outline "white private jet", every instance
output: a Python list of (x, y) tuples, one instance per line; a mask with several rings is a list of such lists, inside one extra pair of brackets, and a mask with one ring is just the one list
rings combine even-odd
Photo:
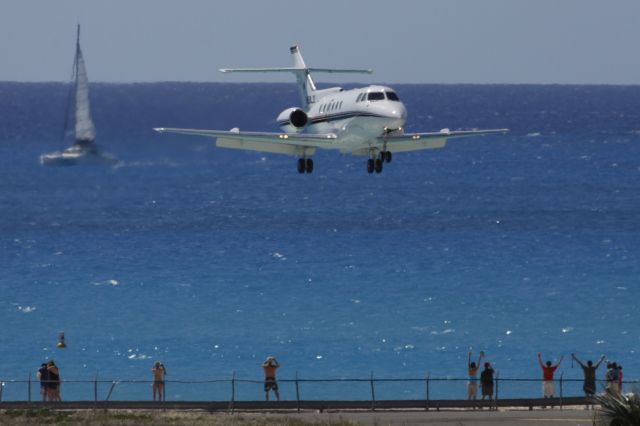
[(307, 67), (297, 45), (290, 48), (295, 66), (284, 68), (250, 68), (220, 69), (222, 73), (241, 72), (257, 72), (261, 73), (284, 72), (293, 73), (297, 79), (302, 107), (290, 107), (281, 112), (277, 120), (283, 132), (242, 132), (237, 127), (227, 131), (171, 128), (155, 128), (154, 131), (212, 137), (217, 139), (216, 146), (224, 148), (240, 149), (298, 156), (297, 169), (299, 173), (312, 173), (314, 166), (311, 157), (317, 149), (335, 149), (344, 154), (348, 153), (368, 157), (367, 173), (382, 172), (384, 163), (392, 161), (392, 153), (406, 152), (444, 147), (447, 139), (470, 136), (507, 133), (508, 129), (473, 130), (451, 131), (445, 128), (438, 132), (416, 133), (404, 133), (403, 127), (407, 117), (407, 110), (395, 92), (390, 87), (373, 85), (362, 88), (347, 90), (337, 87), (318, 90), (311, 76), (311, 72), (340, 73), (371, 73), (372, 70), (312, 68)]

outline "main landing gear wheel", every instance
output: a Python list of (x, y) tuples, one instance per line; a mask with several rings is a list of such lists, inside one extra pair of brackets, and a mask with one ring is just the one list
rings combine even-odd
[(297, 169), (300, 174), (304, 174), (306, 170), (307, 173), (312, 173), (314, 167), (313, 160), (310, 158), (304, 159), (306, 158), (299, 158), (297, 164)]
[(383, 160), (379, 158), (375, 160), (375, 172), (377, 173), (381, 173), (383, 169)]
[(374, 160), (372, 159), (368, 159), (367, 162), (367, 171), (369, 174), (373, 173), (375, 167)]
[(392, 153), (390, 151), (386, 151), (384, 152), (385, 156), (385, 161), (388, 163), (390, 163), (392, 159)]

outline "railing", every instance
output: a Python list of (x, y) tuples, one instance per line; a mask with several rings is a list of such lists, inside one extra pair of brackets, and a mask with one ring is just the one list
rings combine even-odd
[[(313, 379), (301, 379), (296, 372), (294, 379), (278, 379), (280, 395), (283, 401), (295, 402), (299, 410), (303, 401), (357, 401), (368, 404), (373, 410), (381, 401), (422, 401), (425, 409), (429, 409), (435, 401), (467, 400), (467, 378), (433, 378), (429, 373), (423, 378), (375, 378), (373, 373), (367, 378)], [(197, 380), (166, 380), (164, 388), (164, 399), (174, 402), (185, 401), (226, 401), (232, 409), (239, 402), (264, 400), (263, 380), (238, 379), (234, 372), (230, 379)], [(99, 379), (97, 374), (93, 380), (62, 380), (60, 389), (63, 401), (147, 401), (151, 399), (151, 380), (111, 380)], [(540, 398), (542, 379), (501, 378), (497, 374), (494, 380), (493, 403), (504, 400)], [(12, 401), (22, 401), (31, 402), (40, 401), (40, 383), (29, 375), (27, 380), (0, 380), (0, 404)], [(561, 375), (556, 382), (556, 399), (561, 407), (565, 398), (583, 396), (583, 379), (566, 379)], [(623, 388), (629, 389), (639, 385), (640, 381), (624, 381)], [(598, 380), (598, 391), (604, 391), (606, 383)], [(478, 381), (478, 400), (482, 393)]]

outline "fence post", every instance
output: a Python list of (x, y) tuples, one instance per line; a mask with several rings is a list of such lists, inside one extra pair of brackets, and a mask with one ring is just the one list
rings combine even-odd
[(118, 383), (117, 381), (112, 381), (112, 384), (110, 388), (107, 396), (105, 400), (107, 402), (109, 401), (113, 391), (115, 387)]
[(98, 377), (98, 373), (96, 370), (96, 374), (94, 380), (94, 402), (96, 402), (97, 404), (98, 398), (98, 387), (97, 383)]
[(232, 373), (232, 386), (231, 405), (231, 411), (233, 414), (235, 407), (235, 402), (236, 388), (235, 377), (236, 379), (236, 374), (235, 369)]
[(0, 382), (0, 404), (2, 401), (3, 392), (5, 384), (1, 379)]
[(560, 410), (564, 409), (563, 408), (563, 376), (564, 372), (562, 372), (560, 378)]
[(31, 399), (32, 395), (31, 386), (32, 385), (31, 380), (31, 373), (29, 373), (28, 380), (28, 402), (31, 403)]
[(372, 401), (371, 410), (374, 411), (375, 409), (375, 392), (374, 383), (373, 372), (371, 372), (370, 382), (371, 388), (371, 395)]
[(162, 389), (162, 393), (161, 397), (162, 397), (163, 406), (166, 401), (166, 397), (167, 383), (169, 383), (165, 380), (163, 380)]
[(494, 401), (494, 405), (493, 409), (497, 411), (497, 404), (499, 396), (499, 374), (500, 373), (496, 372), (496, 380), (495, 378), (496, 385), (496, 389)]
[(296, 396), (297, 407), (297, 411), (299, 414), (300, 410), (300, 403), (299, 386), (298, 377), (298, 373), (296, 370), (295, 377)]
[(430, 374), (428, 371), (425, 379), (426, 383), (426, 403), (425, 410), (428, 411), (429, 411), (430, 405)]

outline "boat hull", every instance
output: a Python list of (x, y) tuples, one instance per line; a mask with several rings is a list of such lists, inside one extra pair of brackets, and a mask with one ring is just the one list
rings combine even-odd
[(98, 153), (77, 153), (55, 152), (54, 153), (44, 154), (40, 156), (40, 163), (44, 166), (72, 166), (80, 164), (93, 164), (114, 165), (119, 161), (110, 155)]

